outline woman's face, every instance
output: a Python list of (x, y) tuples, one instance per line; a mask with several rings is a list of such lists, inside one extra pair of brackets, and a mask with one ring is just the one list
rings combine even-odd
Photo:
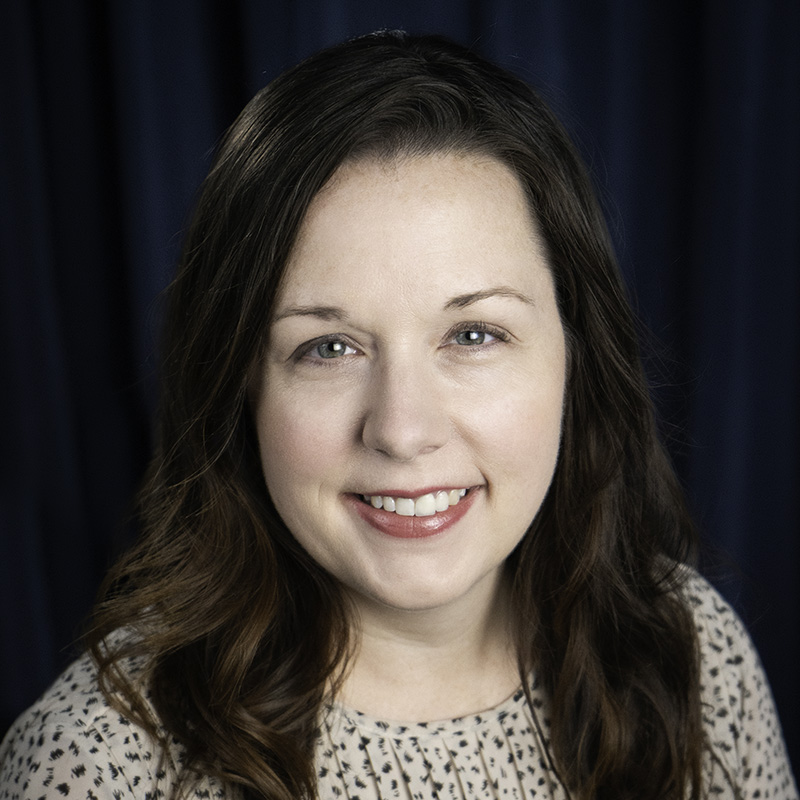
[(506, 167), (491, 159), (464, 155), (434, 155), (381, 163), (370, 161), (345, 164), (314, 200), (301, 229), (277, 303), (255, 408), (259, 444), (266, 483), (276, 508), (299, 543), (359, 601), (408, 610), (443, 607), (494, 590), (504, 562), (535, 517), (550, 484), (558, 454), (565, 376), (565, 342), (546, 258), (518, 181)]

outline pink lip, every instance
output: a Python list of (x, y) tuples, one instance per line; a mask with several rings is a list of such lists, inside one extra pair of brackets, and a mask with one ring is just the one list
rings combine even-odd
[[(456, 505), (450, 506), (448, 510), (424, 517), (406, 517), (380, 509), (376, 509), (355, 495), (345, 495), (346, 500), (360, 517), (380, 532), (396, 538), (420, 538), (432, 536), (443, 532), (459, 521), (469, 510), (478, 492), (477, 486), (467, 493)], [(398, 493), (391, 496), (410, 496), (406, 493)]]

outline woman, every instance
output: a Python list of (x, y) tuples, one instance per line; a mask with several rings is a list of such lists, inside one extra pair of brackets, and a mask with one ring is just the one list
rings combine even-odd
[(255, 97), (228, 132), (204, 185), (170, 294), (157, 447), (141, 499), (144, 538), (110, 576), (83, 657), (11, 731), (2, 750), (4, 797), (99, 796), (405, 797), (795, 797), (796, 792), (766, 683), (748, 639), (730, 609), (689, 567), (695, 539), (676, 480), (658, 441), (630, 314), (600, 213), (578, 157), (553, 115), (522, 82), (447, 41), (383, 32), (324, 51), (280, 77)]

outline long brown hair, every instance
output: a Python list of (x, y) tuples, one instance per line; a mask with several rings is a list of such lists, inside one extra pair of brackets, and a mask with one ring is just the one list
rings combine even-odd
[[(264, 348), (273, 304), (297, 232), (311, 200), (346, 160), (448, 151), (487, 154), (510, 167), (521, 182), (546, 245), (570, 353), (561, 454), (548, 497), (507, 566), (513, 591), (519, 664), (524, 681), (533, 669), (550, 695), (552, 757), (566, 786), (577, 798), (698, 797), (702, 748), (697, 647), (691, 615), (680, 598), (681, 564), (691, 557), (694, 537), (681, 492), (657, 436), (631, 314), (600, 211), (579, 157), (554, 115), (525, 83), (442, 38), (383, 32), (328, 49), (288, 71), (257, 94), (226, 134), (200, 195), (176, 278), (169, 292), (155, 452), (140, 499), (143, 538), (108, 577), (89, 640), (108, 697), (153, 731), (157, 727), (120, 665), (127, 655), (143, 656), (159, 722), (187, 748), (186, 775), (209, 773), (263, 798), (314, 797), (313, 747), (321, 704), (344, 670), (352, 646), (346, 602), (336, 583), (304, 553), (271, 505), (259, 464), (247, 401), (248, 382)], [(123, 640), (110, 635), (124, 626), (134, 633)]]

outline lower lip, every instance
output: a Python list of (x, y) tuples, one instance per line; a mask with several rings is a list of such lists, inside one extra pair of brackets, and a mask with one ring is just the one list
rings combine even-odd
[(373, 507), (354, 495), (347, 495), (347, 499), (360, 517), (378, 531), (394, 538), (409, 539), (430, 537), (441, 533), (455, 524), (468, 512), (478, 492), (478, 488), (472, 488), (456, 505), (450, 506), (447, 510), (428, 516), (404, 516)]

